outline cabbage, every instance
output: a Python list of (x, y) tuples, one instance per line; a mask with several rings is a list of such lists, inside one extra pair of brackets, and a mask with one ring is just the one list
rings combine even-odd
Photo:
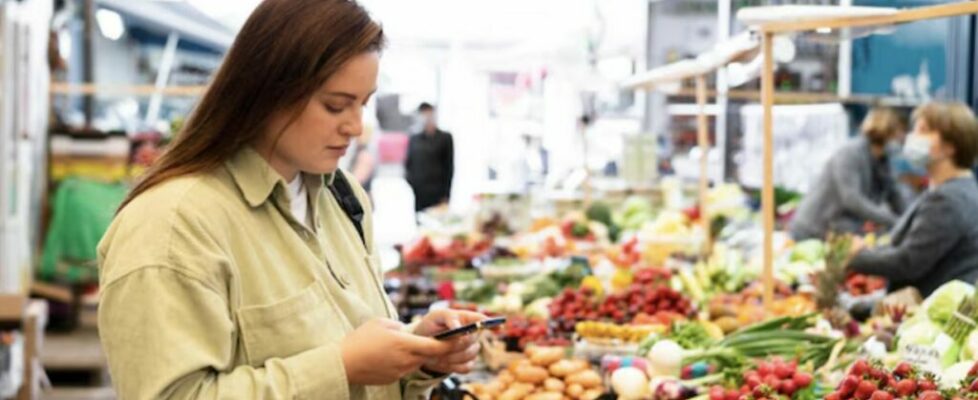
[(923, 306), (931, 320), (942, 325), (948, 322), (953, 314), (957, 309), (959, 305), (965, 298), (973, 295), (975, 290), (973, 286), (958, 280), (954, 280), (943, 285), (930, 295), (924, 303)]
[(898, 348), (901, 348), (908, 344), (926, 345), (930, 345), (943, 331), (941, 327), (932, 321), (927, 319), (912, 319), (903, 323), (898, 330)]
[(806, 240), (796, 244), (792, 251), (790, 259), (793, 262), (802, 262), (808, 264), (813, 264), (824, 258), (825, 249), (823, 243), (819, 240)]

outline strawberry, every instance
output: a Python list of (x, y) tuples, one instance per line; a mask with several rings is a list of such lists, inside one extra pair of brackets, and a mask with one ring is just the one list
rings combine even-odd
[(847, 375), (840, 384), (838, 390), (839, 394), (844, 397), (851, 395), (856, 389), (859, 384), (859, 379), (852, 375)]
[(755, 398), (759, 398), (764, 397), (766, 393), (770, 392), (770, 388), (768, 386), (764, 385), (760, 385), (760, 386), (755, 387), (752, 392), (752, 393)]
[(900, 397), (910, 396), (917, 392), (917, 384), (915, 380), (909, 379), (904, 379), (897, 382), (897, 384), (894, 388)]
[(785, 395), (790, 397), (797, 391), (798, 387), (793, 380), (785, 380), (780, 383), (779, 392)]
[(863, 359), (860, 359), (853, 363), (852, 367), (850, 369), (850, 374), (857, 377), (861, 377), (869, 371), (870, 367), (867, 361)]
[(864, 380), (858, 384), (857, 388), (855, 392), (855, 397), (860, 400), (865, 400), (869, 399), (874, 392), (878, 389), (876, 385), (872, 381)]
[(757, 367), (757, 371), (761, 376), (765, 376), (769, 375), (773, 372), (773, 368), (771, 364), (767, 362), (763, 361), (762, 361), (758, 363)]
[(937, 386), (933, 381), (929, 380), (923, 380), (919, 382), (918, 386), (920, 391), (937, 391)]
[(709, 394), (709, 400), (725, 400), (725, 396), (724, 389), (720, 386), (714, 386), (710, 389)]
[(913, 370), (912, 366), (908, 363), (902, 362), (894, 369), (893, 374), (900, 378), (907, 378), (912, 374)]
[(808, 387), (812, 382), (813, 378), (812, 375), (804, 372), (796, 372), (793, 377), (793, 380), (797, 388), (799, 389)]
[(774, 374), (780, 379), (787, 379), (791, 377), (793, 373), (790, 366), (782, 363), (775, 366), (774, 370)]
[(749, 387), (751, 389), (753, 389), (761, 385), (761, 380), (759, 377), (753, 376), (748, 376), (745, 381), (745, 385)]
[(935, 390), (927, 390), (920, 394), (917, 398), (919, 400), (944, 400), (943, 396)]
[(827, 395), (826, 394), (825, 400), (842, 400), (842, 396), (837, 392), (833, 392)]
[(724, 400), (738, 400), (741, 395), (741, 394), (738, 390), (734, 389), (729, 389), (725, 391)]
[(893, 400), (893, 395), (888, 392), (881, 390), (877, 390), (871, 395), (870, 400)]

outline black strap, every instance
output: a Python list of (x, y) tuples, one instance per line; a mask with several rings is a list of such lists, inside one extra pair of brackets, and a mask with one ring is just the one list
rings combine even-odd
[(356, 229), (365, 247), (367, 246), (363, 230), (362, 224), (365, 212), (360, 202), (343, 172), (337, 170), (334, 174), (332, 185), (327, 185), (336, 200)]

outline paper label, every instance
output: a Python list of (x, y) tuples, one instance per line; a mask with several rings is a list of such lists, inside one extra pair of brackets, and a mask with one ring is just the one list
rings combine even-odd
[(900, 347), (902, 359), (924, 370), (934, 373), (940, 373), (942, 370), (942, 361), (943, 355), (953, 347), (954, 342), (952, 338), (945, 334), (941, 334), (935, 340), (933, 344), (929, 345), (907, 344)]
[(935, 373), (940, 372), (941, 368), (941, 352), (935, 346), (927, 345), (908, 344), (901, 347), (901, 354), (904, 361), (908, 362), (917, 367)]

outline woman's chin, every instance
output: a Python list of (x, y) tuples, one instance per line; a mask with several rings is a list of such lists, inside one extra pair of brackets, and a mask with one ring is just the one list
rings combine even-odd
[(308, 169), (303, 169), (304, 172), (308, 174), (319, 175), (325, 175), (333, 173), (337, 171), (338, 167), (338, 163), (334, 162), (329, 164), (315, 165), (309, 166)]

